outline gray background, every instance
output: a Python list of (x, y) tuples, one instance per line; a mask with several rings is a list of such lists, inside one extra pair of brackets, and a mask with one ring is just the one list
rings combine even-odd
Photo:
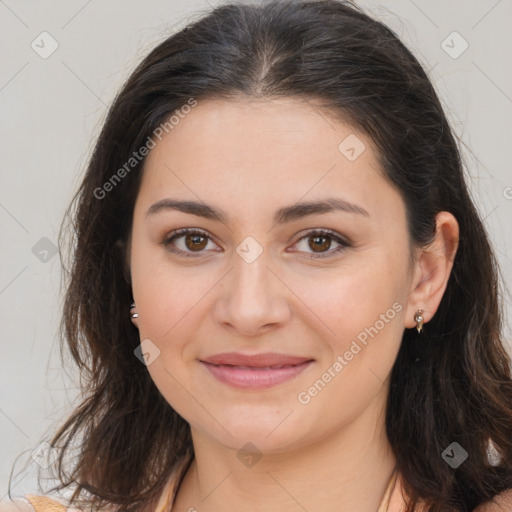
[[(62, 1), (0, 0), (0, 37), (2, 60), (0, 75), (1, 151), (0, 221), (2, 228), (2, 261), (0, 265), (0, 303), (2, 334), (0, 417), (0, 500), (6, 495), (9, 473), (17, 456), (13, 495), (38, 491), (35, 476), (38, 463), (31, 458), (33, 451), (69, 413), (78, 388), (77, 375), (62, 371), (57, 334), (61, 307), (60, 260), (51, 252), (64, 212), (79, 181), (92, 145), (113, 96), (143, 55), (171, 33), (210, 8), (206, 0), (152, 0), (148, 1), (82, 0)], [(511, 170), (512, 98), (511, 86), (512, 38), (509, 22), (512, 18), (512, 0), (398, 0), (385, 2), (365, 1), (358, 2), (395, 30), (429, 72), (457, 135), (462, 139), (471, 189), (495, 245), (506, 287), (512, 282), (512, 229), (512, 174)], [(47, 59), (39, 55), (51, 49), (51, 39), (39, 35), (46, 30), (59, 46)], [(508, 319), (512, 318), (509, 292), (505, 296)], [(465, 42), (452, 32), (457, 31), (470, 46), (459, 56)], [(504, 334), (510, 345), (511, 332), (508, 326)]]

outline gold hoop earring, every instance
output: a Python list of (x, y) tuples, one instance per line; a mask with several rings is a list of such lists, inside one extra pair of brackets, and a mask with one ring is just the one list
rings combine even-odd
[(422, 313), (425, 311), (422, 309), (418, 309), (414, 316), (414, 320), (416, 321), (416, 328), (419, 334), (422, 331), (424, 319), (422, 315)]

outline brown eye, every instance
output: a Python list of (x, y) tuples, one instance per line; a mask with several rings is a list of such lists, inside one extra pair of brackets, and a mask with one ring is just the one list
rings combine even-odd
[[(309, 249), (310, 258), (321, 258), (330, 256), (338, 253), (346, 249), (352, 245), (349, 242), (332, 232), (323, 230), (318, 230), (308, 233), (299, 240), (295, 245), (298, 246), (301, 252), (308, 252), (307, 249)], [(333, 242), (334, 243), (339, 245), (332, 250), (329, 250), (332, 246)], [(302, 243), (307, 239), (307, 244)]]
[(162, 243), (169, 252), (175, 253), (186, 257), (191, 256), (199, 256), (203, 253), (209, 242), (213, 243), (207, 233), (194, 229), (181, 229), (171, 233)]
[(188, 234), (184, 236), (185, 244), (188, 249), (193, 250), (203, 250), (206, 245), (206, 239), (203, 235), (197, 234)]
[(330, 248), (331, 242), (330, 237), (324, 236), (308, 236), (309, 242), (309, 246), (314, 252), (318, 251), (322, 252)]

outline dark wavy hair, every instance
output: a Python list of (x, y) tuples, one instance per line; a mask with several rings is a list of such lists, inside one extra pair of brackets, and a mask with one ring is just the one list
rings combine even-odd
[[(423, 247), (434, 239), (436, 213), (450, 211), (459, 222), (460, 240), (449, 282), (436, 314), (419, 337), (414, 329), (406, 329), (392, 373), (386, 413), (386, 430), (409, 497), (408, 512), (423, 499), (431, 512), (472, 510), (512, 486), (512, 386), (510, 360), (503, 343), (499, 271), (484, 225), (468, 192), (460, 152), (437, 95), (423, 67), (392, 31), (346, 0), (298, 1), (222, 5), (208, 12), (155, 47), (130, 76), (110, 108), (80, 186), (69, 207), (61, 229), (59, 246), (67, 230), (71, 231), (72, 262), (68, 272), (61, 327), (61, 349), (68, 348), (81, 373), (82, 400), (49, 443), (58, 451), (58, 491), (73, 486), (72, 503), (86, 503), (95, 507), (115, 503), (120, 511), (151, 510), (177, 461), (194, 458), (189, 425), (161, 396), (145, 366), (133, 355), (140, 343), (139, 334), (130, 321), (131, 286), (126, 261), (126, 247), (144, 164), (143, 158), (101, 199), (97, 193), (146, 141), (156, 128), (190, 100), (294, 97), (321, 100), (321, 111), (342, 119), (369, 136), (376, 146), (383, 173), (398, 190), (405, 203), (411, 247)], [(445, 463), (440, 454), (454, 441), (469, 453), (467, 460), (455, 470)], [(75, 440), (78, 449), (69, 472), (65, 458)]]

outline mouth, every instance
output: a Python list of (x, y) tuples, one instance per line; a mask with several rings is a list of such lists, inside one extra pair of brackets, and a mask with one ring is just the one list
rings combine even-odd
[(269, 388), (293, 379), (313, 363), (314, 359), (280, 354), (265, 354), (247, 355), (232, 353), (224, 353), (199, 361), (219, 381), (236, 388), (249, 390), (250, 389), (256, 390)]

